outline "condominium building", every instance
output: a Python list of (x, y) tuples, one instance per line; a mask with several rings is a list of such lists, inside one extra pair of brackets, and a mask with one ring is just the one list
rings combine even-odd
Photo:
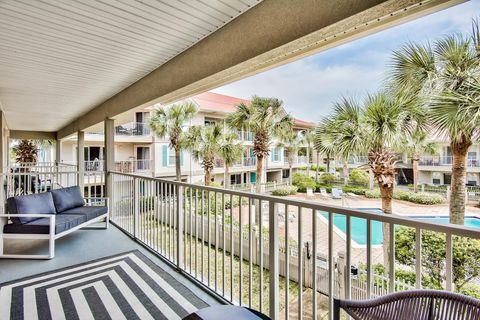
[[(175, 178), (175, 153), (169, 146), (168, 137), (162, 138), (157, 137), (149, 128), (148, 121), (155, 106), (150, 106), (130, 112), (116, 119), (115, 136), (115, 170), (122, 172), (134, 172), (155, 177)], [(219, 124), (224, 125), (227, 116), (236, 110), (236, 105), (243, 103), (251, 103), (247, 100), (210, 92), (206, 92), (178, 102), (183, 103), (187, 102), (192, 103), (197, 107), (198, 113), (186, 126)], [(239, 162), (230, 169), (230, 184), (252, 184), (256, 182), (256, 158), (253, 153), (253, 134), (246, 130), (235, 131), (243, 145), (243, 155)], [(100, 126), (85, 132), (85, 171), (103, 170), (103, 131)], [(278, 141), (274, 138), (271, 144), (270, 156), (264, 162), (266, 181), (274, 181), (278, 182), (288, 178), (289, 174), (286, 151), (278, 145)], [(193, 158), (190, 152), (183, 150), (181, 154), (181, 166), (182, 180), (194, 183), (204, 182), (204, 172), (201, 164)], [(74, 162), (77, 157), (77, 138), (74, 136), (62, 141), (61, 151), (62, 161), (67, 163)], [(293, 170), (306, 166), (310, 155), (305, 145), (294, 158)], [(224, 165), (222, 159), (216, 159), (212, 176), (215, 182), (220, 184), (224, 184)], [(294, 131), (299, 132), (313, 128), (316, 124), (298, 119), (294, 119)]]
[[(419, 167), (419, 183), (430, 185), (451, 185), (452, 163), (453, 160), (451, 147), (447, 139), (433, 137), (431, 141), (437, 144), (437, 155), (432, 155), (424, 154), (420, 156)], [(466, 181), (467, 185), (475, 186), (480, 184), (480, 143), (474, 143), (468, 150), (466, 162), (467, 179)], [(411, 157), (405, 153), (399, 153), (397, 156), (397, 183), (402, 184), (413, 183), (413, 171)], [(359, 156), (350, 158), (349, 167), (352, 168), (365, 166), (367, 162), (367, 156)]]

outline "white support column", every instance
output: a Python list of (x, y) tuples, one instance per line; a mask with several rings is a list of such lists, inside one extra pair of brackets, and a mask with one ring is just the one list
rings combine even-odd
[(59, 139), (57, 139), (55, 145), (55, 152), (56, 158), (55, 156), (55, 161), (57, 164), (61, 162), (61, 140)]
[(77, 134), (77, 158), (78, 184), (83, 193), (84, 187), (84, 176), (85, 168), (84, 153), (85, 155), (84, 148), (84, 131), (78, 131)]
[(0, 147), (0, 167), (1, 173), (4, 173), (8, 171), (7, 167), (8, 165), (8, 157), (9, 139), (7, 135), (7, 128), (6, 124), (5, 115), (3, 112), (0, 112), (0, 128), (1, 132)]
[(114, 161), (115, 157), (114, 142), (114, 120), (108, 118), (104, 120), (104, 148), (105, 152), (104, 157), (105, 182), (106, 191), (105, 193), (111, 202), (112, 195), (112, 185), (109, 173), (114, 170)]

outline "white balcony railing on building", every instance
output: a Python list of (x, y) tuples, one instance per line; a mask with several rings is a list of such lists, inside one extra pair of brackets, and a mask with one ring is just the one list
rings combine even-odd
[[(147, 136), (151, 134), (151, 130), (148, 124), (146, 123), (136, 122), (132, 122), (130, 123), (123, 124), (115, 127), (115, 135), (120, 136), (133, 136), (131, 137)], [(88, 134), (103, 135), (103, 131), (98, 131), (96, 132), (88, 132)]]
[(452, 157), (450, 156), (423, 156), (422, 158), (421, 156), (419, 163), (420, 165), (429, 166), (451, 166), (452, 164)]
[[(300, 164), (307, 165), (307, 157), (305, 156), (297, 156), (295, 157), (294, 158), (292, 164)], [(288, 155), (284, 155), (284, 163), (285, 165), (289, 165)]]
[(256, 166), (256, 157), (244, 157), (243, 160), (243, 166), (247, 167)]
[[(0, 175), (4, 188), (0, 189), (0, 200), (5, 202), (8, 197), (31, 194), (48, 191), (56, 189), (78, 185), (83, 182), (85, 197), (103, 197), (105, 194), (105, 172), (99, 171), (95, 171), (85, 172), (82, 178), (83, 181), (79, 181), (79, 173), (76, 166), (68, 165), (54, 165), (46, 169), (46, 166), (29, 167), (27, 170), (14, 170), (11, 172)], [(0, 211), (5, 208), (0, 207)]]
[[(446, 257), (442, 268), (445, 275), (444, 289), (453, 290), (453, 243), (457, 237), (480, 239), (480, 230), (448, 224), (433, 223), (400, 216), (371, 213), (354, 209), (334, 207), (313, 202), (184, 183), (120, 173), (112, 173), (112, 222), (217, 295), (235, 304), (246, 306), (271, 315), (273, 319), (284, 318), (300, 318), (308, 316), (315, 319), (329, 311), (331, 320), (334, 297), (367, 299), (395, 291), (422, 287), (422, 271), (421, 240), (414, 245), (415, 259), (414, 267), (415, 281), (414, 285), (395, 280), (395, 233), (399, 225), (413, 228), (416, 234), (415, 239), (421, 239), (421, 234), (428, 230), (443, 234), (446, 240)], [(389, 231), (389, 243), (387, 276), (379, 277), (374, 271), (374, 265), (384, 262), (382, 245), (374, 242), (379, 240), (378, 223)], [(357, 244), (351, 239), (358, 236), (358, 219), (363, 221), (365, 230), (364, 245)], [(338, 233), (337, 219), (343, 219), (346, 225), (344, 233)], [(352, 264), (366, 266), (356, 275), (352, 273)], [(284, 278), (291, 280), (289, 285), (284, 285)]]
[(349, 164), (358, 165), (364, 164), (368, 163), (368, 157), (366, 156), (351, 156), (348, 162)]
[[(150, 171), (152, 168), (152, 161), (154, 160), (146, 159), (135, 160), (127, 160), (115, 161), (115, 171), (123, 172), (126, 173), (130, 173), (142, 171)], [(104, 160), (92, 160), (90, 161), (85, 161), (84, 163), (86, 172), (95, 171), (104, 171)]]

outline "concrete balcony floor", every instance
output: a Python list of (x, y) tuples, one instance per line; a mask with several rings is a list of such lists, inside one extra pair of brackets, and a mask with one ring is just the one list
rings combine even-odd
[[(174, 270), (171, 265), (165, 263), (159, 258), (151, 253), (115, 227), (111, 224), (108, 230), (95, 230), (89, 229), (79, 230), (56, 241), (55, 258), (48, 260), (32, 260), (6, 259), (0, 260), (0, 283), (9, 281), (82, 263), (101, 258), (117, 254), (138, 249), (140, 251), (153, 262), (169, 273), (179, 281), (186, 286), (196, 295), (210, 305), (217, 305), (221, 303), (207, 292), (190, 280)], [(46, 253), (47, 249), (46, 242), (39, 245), (38, 240), (34, 241), (28, 241), (8, 240), (6, 244), (6, 253), (11, 251), (35, 254)]]

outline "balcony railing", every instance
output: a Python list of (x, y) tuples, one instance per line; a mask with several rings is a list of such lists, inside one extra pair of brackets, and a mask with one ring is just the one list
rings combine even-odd
[[(147, 136), (151, 134), (151, 130), (148, 124), (146, 123), (134, 122), (130, 122), (132, 123), (128, 123), (120, 125), (115, 127), (115, 135), (120, 136), (137, 136), (135, 137), (143, 136)], [(88, 134), (101, 135), (103, 135), (103, 131), (99, 131), (95, 132), (88, 132)]]
[[(285, 319), (289, 319), (295, 310), (295, 318), (308, 315), (316, 319), (321, 313), (330, 312), (331, 319), (334, 297), (365, 299), (379, 296), (388, 292), (422, 287), (422, 271), (421, 240), (415, 244), (415, 261), (411, 271), (416, 275), (414, 285), (395, 280), (395, 233), (399, 225), (415, 229), (415, 239), (421, 239), (422, 233), (428, 230), (443, 234), (446, 242), (446, 253), (443, 270), (445, 276), (444, 289), (453, 290), (453, 244), (456, 236), (480, 239), (480, 232), (476, 229), (461, 226), (428, 222), (402, 216), (373, 213), (353, 209), (336, 207), (293, 199), (203, 186), (120, 173), (111, 173), (112, 183), (112, 222), (136, 239), (166, 259), (215, 294), (235, 304), (251, 307), (278, 319), (281, 311)], [(383, 260), (382, 235), (378, 228), (388, 230), (388, 255)], [(374, 264), (387, 261), (386, 277), (374, 274)], [(352, 272), (352, 265), (365, 265), (364, 271)], [(321, 307), (320, 299), (327, 299), (326, 310)], [(311, 288), (309, 299), (303, 292)], [(359, 231), (359, 218), (365, 230)], [(289, 285), (279, 285), (289, 278)]]
[[(256, 157), (244, 157), (238, 162), (234, 164), (233, 163), (233, 167), (237, 167), (246, 166), (244, 167), (255, 166), (256, 164)], [(215, 159), (214, 162), (214, 167), (217, 168), (222, 168), (224, 167), (224, 163), (223, 159)]]
[[(308, 163), (307, 158), (306, 156), (295, 156), (293, 160), (293, 164), (302, 164), (306, 165)], [(289, 164), (288, 159), (288, 157), (286, 155), (282, 158), (284, 158), (284, 164), (287, 165)]]
[[(126, 173), (130, 173), (142, 171), (150, 171), (152, 167), (152, 160), (148, 159), (141, 159), (139, 160), (127, 160), (115, 161), (115, 171)], [(104, 160), (93, 160), (89, 161), (84, 161), (85, 167), (85, 172), (94, 171), (104, 171)]]
[[(453, 162), (453, 157), (451, 156), (425, 156), (420, 158), (419, 164), (421, 165), (428, 166), (451, 166)], [(469, 167), (478, 167), (480, 166), (480, 162), (478, 159), (472, 158), (468, 158), (467, 161), (466, 165)]]

